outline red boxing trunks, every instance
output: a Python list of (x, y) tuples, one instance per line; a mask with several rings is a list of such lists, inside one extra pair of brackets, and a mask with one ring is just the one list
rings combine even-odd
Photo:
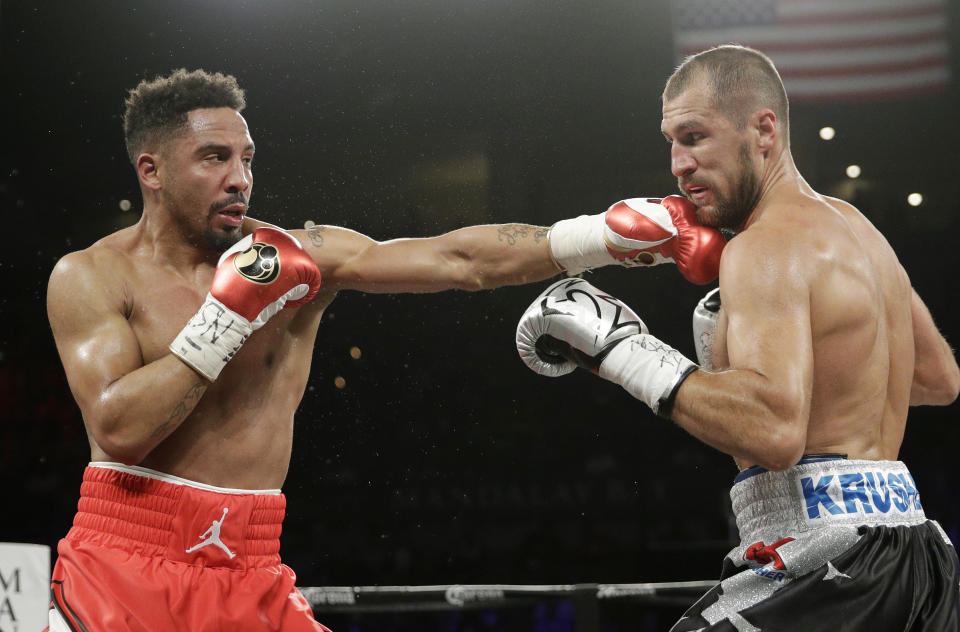
[(834, 632), (871, 630), (925, 632), (960, 632), (960, 573), (956, 551), (938, 523), (926, 519), (913, 478), (903, 463), (896, 461), (872, 461), (812, 457), (781, 473), (753, 467), (740, 473), (730, 493), (742, 543), (725, 557), (720, 582), (689, 609), (670, 632), (755, 632), (779, 630), (827, 631)]
[(58, 546), (58, 558), (53, 570), (49, 632), (96, 630), (150, 632), (163, 630), (218, 631), (330, 631), (315, 621), (310, 606), (295, 586), (296, 574), (279, 560), (279, 538), (285, 511), (285, 498), (279, 490), (247, 490), (225, 489), (197, 483), (144, 468), (111, 463), (90, 463), (84, 473), (78, 509), (72, 528)]

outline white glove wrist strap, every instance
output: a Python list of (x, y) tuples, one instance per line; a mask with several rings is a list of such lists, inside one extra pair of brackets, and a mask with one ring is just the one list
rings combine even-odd
[(249, 321), (231, 310), (208, 293), (203, 305), (180, 332), (170, 345), (170, 351), (209, 380), (214, 381), (228, 361), (233, 357), (253, 331), (253, 327)]
[(584, 215), (559, 221), (552, 226), (549, 233), (549, 240), (551, 253), (555, 261), (570, 275), (575, 275), (592, 268), (618, 263), (607, 250), (604, 234), (605, 224), (604, 213), (593, 215)]
[(625, 390), (648, 405), (657, 414), (668, 419), (672, 409), (673, 399), (679, 386), (687, 376), (698, 368), (696, 364), (668, 345), (650, 334), (637, 334), (624, 340), (611, 350), (601, 365), (599, 371), (600, 376), (621, 385)]

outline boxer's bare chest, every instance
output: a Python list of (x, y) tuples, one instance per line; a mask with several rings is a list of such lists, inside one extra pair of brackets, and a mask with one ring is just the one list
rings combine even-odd
[[(200, 307), (205, 299), (212, 279), (212, 272), (196, 274), (196, 278), (189, 278), (160, 266), (140, 266), (122, 277), (123, 310), (139, 344), (144, 364), (152, 362), (168, 354), (170, 343)], [(264, 384), (271, 373), (284, 366), (288, 368), (300, 363), (309, 364), (311, 354), (291, 351), (291, 347), (300, 348), (300, 339), (310, 337), (308, 344), (312, 347), (312, 338), (315, 328), (295, 326), (298, 310), (283, 310), (249, 338), (240, 352), (232, 359), (228, 368), (211, 388), (216, 391), (231, 384), (233, 375), (244, 374), (245, 389), (256, 391), (258, 384)], [(262, 372), (264, 379), (257, 379)]]
[[(290, 450), (293, 415), (305, 387), (322, 306), (311, 304), (304, 307), (284, 310), (272, 317), (266, 325), (253, 333), (215, 382), (208, 383), (198, 375), (196, 380), (206, 386), (205, 393), (181, 426), (153, 451), (142, 465), (191, 479), (227, 487), (279, 486), (285, 473)], [(140, 347), (143, 363), (148, 364), (169, 354), (169, 344), (201, 306), (206, 297), (213, 272), (189, 278), (161, 266), (142, 266), (121, 271), (114, 281), (118, 296), (122, 296), (122, 308)], [(229, 443), (222, 440), (223, 436), (231, 436)]]

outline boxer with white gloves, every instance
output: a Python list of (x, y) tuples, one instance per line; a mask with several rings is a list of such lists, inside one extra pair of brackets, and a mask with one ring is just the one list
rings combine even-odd
[(670, 170), (704, 224), (737, 233), (724, 250), (717, 289), (701, 301), (694, 314), (695, 343), (704, 369), (690, 373), (675, 397), (671, 420), (694, 438), (732, 457), (737, 469), (729, 497), (740, 540), (724, 557), (719, 583), (685, 612), (670, 632), (707, 632), (761, 630), (863, 630), (960, 631), (960, 559), (942, 527), (925, 515), (916, 482), (898, 455), (916, 405), (950, 405), (960, 393), (960, 367), (890, 244), (865, 215), (851, 204), (815, 191), (799, 171), (791, 153), (788, 98), (776, 66), (760, 51), (737, 45), (723, 45), (687, 57), (669, 78), (663, 90), (660, 132), (670, 145)]
[(284, 307), (294, 307), (309, 302), (319, 290), (321, 275), (316, 264), (306, 253), (298, 240), (287, 232), (271, 227), (260, 227), (239, 241), (220, 256), (211, 287), (202, 306), (170, 345), (170, 351), (209, 380), (214, 382), (228, 361), (233, 357), (250, 335)]
[(603, 214), (585, 215), (557, 222), (550, 230), (551, 253), (559, 265), (571, 276), (593, 268), (617, 263), (625, 267), (657, 265), (674, 261), (684, 277), (696, 284), (710, 283), (718, 277), (720, 256), (726, 241), (719, 230), (701, 225), (696, 216), (696, 208), (692, 202), (680, 196), (673, 195), (665, 198), (631, 198), (613, 204)]
[(644, 402), (659, 416), (669, 418), (674, 397), (681, 384), (698, 366), (679, 352), (650, 334), (642, 321), (628, 306), (582, 279), (568, 279), (554, 284), (538, 296), (521, 317), (516, 334), (518, 352), (528, 367), (540, 374), (554, 377), (571, 372), (578, 367), (585, 368), (621, 386), (636, 398)]

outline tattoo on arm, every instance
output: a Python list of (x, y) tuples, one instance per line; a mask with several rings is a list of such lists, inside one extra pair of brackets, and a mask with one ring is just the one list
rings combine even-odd
[(325, 226), (315, 225), (307, 229), (307, 234), (312, 246), (317, 248), (321, 248), (325, 242), (322, 234), (326, 228)]
[(193, 409), (206, 390), (207, 386), (207, 382), (203, 381), (199, 381), (191, 386), (181, 400), (176, 405), (166, 421), (156, 428), (152, 435), (154, 437), (161, 436), (165, 434), (171, 426), (175, 427), (180, 424)]
[(545, 227), (541, 227), (519, 224), (510, 224), (502, 226), (498, 230), (498, 241), (505, 241), (511, 246), (516, 245), (520, 239), (532, 237), (535, 243), (539, 243), (546, 239), (549, 229)]

